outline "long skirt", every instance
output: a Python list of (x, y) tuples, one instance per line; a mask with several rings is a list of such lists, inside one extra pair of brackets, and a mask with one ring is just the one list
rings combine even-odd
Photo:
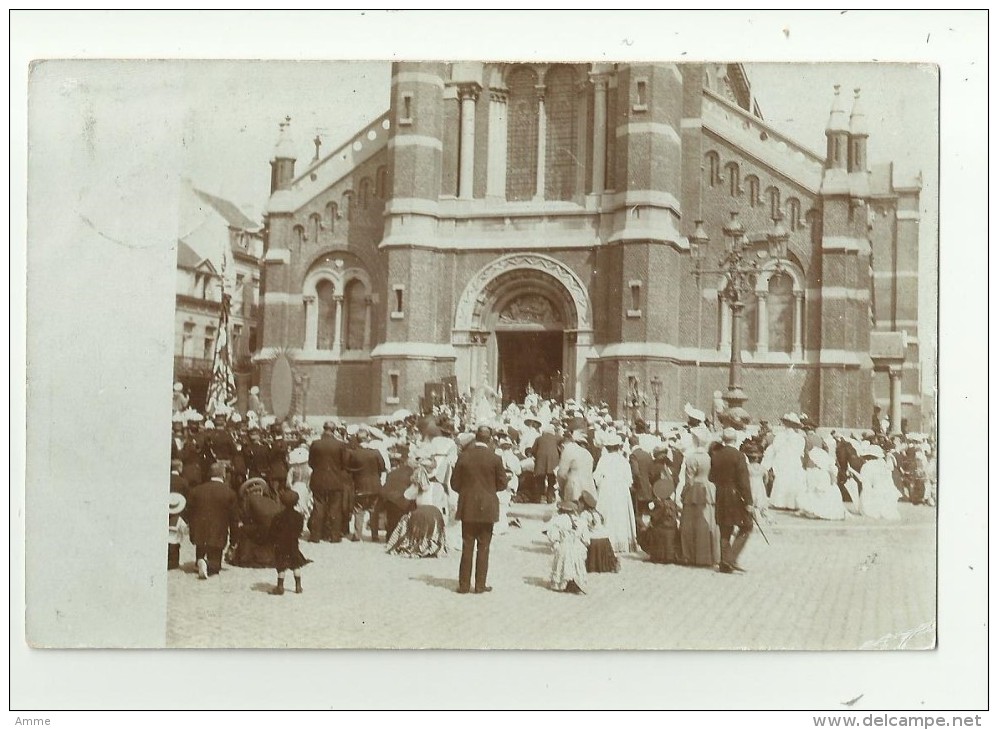
[(638, 539), (641, 549), (649, 555), (650, 561), (654, 563), (669, 564), (680, 562), (680, 547), (679, 532), (674, 522), (672, 525), (664, 524), (654, 524), (640, 534)]
[(554, 554), (550, 578), (551, 589), (558, 591), (564, 591), (571, 581), (581, 588), (585, 589), (587, 572), (586, 568), (587, 550), (585, 544), (578, 539), (568, 537), (554, 546)]
[(590, 573), (603, 573), (618, 572), (620, 568), (619, 561), (613, 549), (610, 539), (606, 537), (592, 539), (588, 548), (586, 560), (586, 570)]
[(387, 542), (386, 553), (416, 558), (436, 557), (447, 552), (445, 520), (440, 510), (433, 505), (423, 505), (402, 516), (398, 524)]
[(689, 504), (684, 507), (680, 522), (680, 530), (683, 558), (686, 564), (700, 566), (711, 566), (720, 562), (720, 538), (715, 519), (714, 507), (710, 505), (697, 505)]

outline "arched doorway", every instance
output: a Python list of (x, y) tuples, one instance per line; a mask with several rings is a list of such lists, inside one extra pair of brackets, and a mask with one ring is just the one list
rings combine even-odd
[(533, 391), (544, 397), (559, 400), (580, 396), (578, 390), (591, 341), (588, 294), (578, 277), (565, 265), (553, 258), (537, 254), (512, 254), (494, 261), (484, 268), (470, 281), (458, 303), (452, 341), (458, 352), (457, 375), (463, 392), (485, 386), (501, 393), (503, 404), (522, 402), (528, 392)]

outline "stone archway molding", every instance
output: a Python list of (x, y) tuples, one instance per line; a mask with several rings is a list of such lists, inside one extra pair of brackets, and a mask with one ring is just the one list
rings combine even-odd
[(467, 284), (457, 304), (454, 325), (454, 331), (465, 332), (479, 328), (482, 323), (476, 322), (476, 308), (490, 283), (499, 276), (520, 269), (539, 271), (548, 274), (562, 285), (570, 297), (574, 305), (578, 331), (586, 332), (592, 330), (591, 303), (586, 287), (576, 273), (563, 263), (547, 255), (531, 253), (517, 253), (506, 255), (493, 260), (477, 272)]

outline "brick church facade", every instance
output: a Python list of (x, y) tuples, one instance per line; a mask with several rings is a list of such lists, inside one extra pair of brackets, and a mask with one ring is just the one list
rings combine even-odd
[(310, 416), (362, 417), (419, 408), (426, 384), (456, 377), (461, 393), (489, 386), (508, 400), (521, 400), (528, 383), (543, 394), (606, 402), (621, 416), (630, 393), (643, 393), (651, 418), (651, 378), (661, 380), (661, 421), (680, 420), (687, 400), (708, 409), (714, 391), (726, 389), (732, 319), (719, 293), (720, 276), (696, 278), (688, 238), (699, 218), (710, 236), (708, 264), (721, 256), (724, 226), (736, 210), (750, 244), (762, 248), (777, 216), (790, 233), (786, 267), (764, 266), (742, 317), (743, 385), (752, 417), (773, 420), (786, 411), (806, 412), (825, 426), (866, 427), (874, 404), (915, 430), (921, 405), (917, 323), (919, 178), (899, 175), (891, 165), (868, 165), (864, 105), (877, 102), (836, 91), (826, 131), (828, 153), (822, 158), (772, 128), (761, 118), (743, 69), (739, 64), (520, 64), (399, 62), (393, 66), (390, 109), (342, 147), (299, 170), (285, 124), (272, 161), (272, 193), (266, 212), (261, 348), (256, 357), (266, 399), (278, 358), (290, 361), (294, 386), (292, 412)]

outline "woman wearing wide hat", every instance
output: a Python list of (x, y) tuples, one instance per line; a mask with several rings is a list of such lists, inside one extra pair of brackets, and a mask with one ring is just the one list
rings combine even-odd
[(411, 485), (405, 491), (403, 496), (416, 504), (415, 509), (403, 515), (387, 540), (386, 553), (417, 558), (434, 557), (447, 554), (446, 522), (442, 511), (448, 500), (443, 487), (434, 477), (436, 464), (432, 451), (426, 445), (413, 448), (409, 464), (412, 468)]
[(557, 514), (548, 522), (546, 534), (553, 547), (552, 567), (550, 577), (550, 586), (552, 590), (580, 594), (585, 593), (587, 572), (586, 565), (589, 536), (585, 521), (578, 516), (578, 505), (574, 501), (564, 500), (557, 505)]
[(793, 413), (787, 413), (780, 419), (785, 429), (775, 434), (773, 443), (765, 452), (762, 463), (764, 470), (772, 469), (774, 477), (770, 500), (770, 506), (775, 509), (797, 510), (797, 498), (804, 486), (805, 478), (803, 463), (806, 443), (802, 430), (802, 424), (799, 417)]
[(693, 444), (685, 459), (685, 473), (686, 481), (681, 495), (682, 507), (680, 530), (683, 560), (690, 565), (708, 567), (718, 564), (720, 560), (720, 538), (715, 516), (716, 504), (716, 487), (709, 479), (711, 460), (706, 448), (712, 440), (710, 432), (703, 425), (691, 429)]
[(619, 571), (620, 565), (611, 543), (603, 514), (597, 510), (598, 501), (595, 495), (589, 490), (584, 490), (580, 498), (581, 517), (589, 534), (589, 543), (586, 560), (586, 570), (590, 573), (606, 573)]

